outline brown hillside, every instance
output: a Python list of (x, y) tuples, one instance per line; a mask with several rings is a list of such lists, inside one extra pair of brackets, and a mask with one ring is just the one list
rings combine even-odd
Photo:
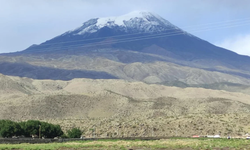
[(151, 84), (151, 85), (140, 82), (132, 82), (121, 80), (108, 80), (76, 79), (69, 81), (37, 80), (0, 75), (0, 91), (1, 95), (0, 100), (0, 119), (24, 120), (31, 119), (38, 119), (61, 124), (65, 130), (74, 126), (82, 128), (86, 135), (91, 135), (92, 128), (99, 129), (95, 133), (99, 136), (149, 136), (156, 135), (160, 136), (202, 134), (218, 134), (219, 132), (224, 135), (229, 134), (245, 134), (245, 132), (250, 132), (249, 116), (250, 108), (250, 95), (239, 93), (198, 88), (180, 88)]

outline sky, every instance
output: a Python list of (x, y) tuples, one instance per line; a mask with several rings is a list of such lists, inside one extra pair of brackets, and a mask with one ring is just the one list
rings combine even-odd
[(82, 23), (92, 18), (119, 16), (134, 11), (148, 11), (159, 15), (173, 24), (192, 34), (213, 44), (233, 51), (243, 55), (250, 55), (250, 0), (0, 0), (0, 53), (4, 53), (20, 51), (25, 49), (33, 44), (39, 44), (44, 42), (69, 30), (72, 30), (82, 25)]

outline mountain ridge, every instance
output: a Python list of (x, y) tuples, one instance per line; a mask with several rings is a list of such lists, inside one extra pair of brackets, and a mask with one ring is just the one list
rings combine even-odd
[[(84, 23), (81, 27), (71, 31), (66, 32), (39, 45), (34, 45), (21, 52), (0, 55), (1, 60), (0, 65), (0, 73), (13, 75), (30, 77), (36, 79), (60, 79), (67, 80), (80, 77), (92, 77), (85, 73), (91, 72), (100, 73), (97, 78), (106, 78), (109, 74), (109, 78), (116, 78), (137, 81), (144, 81), (148, 83), (163, 83), (177, 81), (187, 84), (209, 84), (223, 82), (240, 84), (244, 83), (248, 85), (250, 78), (250, 57), (239, 55), (234, 52), (215, 46), (210, 43), (192, 35), (173, 25), (169, 22), (161, 17), (148, 12), (134, 12), (126, 15), (115, 17), (100, 18), (98, 24), (98, 18), (92, 19)], [(20, 68), (27, 69), (27, 72), (22, 72), (14, 67), (10, 62), (20, 66)], [(66, 76), (71, 78), (54, 78), (56, 74)], [(3, 69), (7, 66), (14, 68), (11, 70)], [(38, 75), (36, 72), (40, 72), (44, 66), (44, 71)], [(94, 74), (92, 78), (97, 77)], [(219, 78), (218, 74), (222, 75)]]
[[(116, 26), (120, 26), (124, 27), (124, 31), (125, 31), (129, 32), (129, 28), (132, 28), (137, 29), (137, 33), (144, 32), (150, 32), (148, 33), (155, 32), (159, 32), (169, 29), (167, 28), (171, 28), (180, 29), (175, 26), (166, 20), (157, 15), (150, 12), (135, 11), (121, 16), (115, 17), (107, 17), (101, 18), (91, 19), (83, 24), (82, 26), (72, 31), (65, 32), (68, 33), (66, 34), (73, 32), (73, 33), (78, 32), (79, 35), (86, 33), (92, 33), (97, 31), (98, 30), (93, 30), (93, 28), (99, 29), (106, 26), (111, 28)], [(141, 23), (138, 25), (137, 21)]]

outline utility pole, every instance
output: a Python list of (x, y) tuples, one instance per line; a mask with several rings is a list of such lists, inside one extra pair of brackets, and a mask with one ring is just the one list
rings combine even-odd
[(152, 126), (152, 138), (154, 135), (154, 128)]
[(119, 137), (119, 125), (117, 128), (117, 137)]
[(177, 138), (177, 129), (175, 127), (175, 135)]
[(39, 140), (41, 137), (41, 125), (39, 125)]

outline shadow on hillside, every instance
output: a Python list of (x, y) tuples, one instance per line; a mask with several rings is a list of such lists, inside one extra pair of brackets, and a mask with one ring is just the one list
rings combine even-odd
[(62, 80), (70, 80), (76, 78), (81, 78), (100, 79), (116, 79), (118, 78), (114, 76), (105, 72), (92, 71), (86, 70), (73, 70), (59, 69), (32, 65), (25, 63), (16, 63), (2, 62), (4, 63), (0, 63), (0, 73), (6, 75), (24, 77), (32, 78), (33, 79), (43, 79)]
[(232, 75), (236, 76), (240, 76), (241, 77), (250, 79), (250, 75), (245, 73), (235, 72), (231, 71), (227, 71), (215, 69), (209, 68), (201, 68), (208, 71), (214, 71), (218, 72)]

